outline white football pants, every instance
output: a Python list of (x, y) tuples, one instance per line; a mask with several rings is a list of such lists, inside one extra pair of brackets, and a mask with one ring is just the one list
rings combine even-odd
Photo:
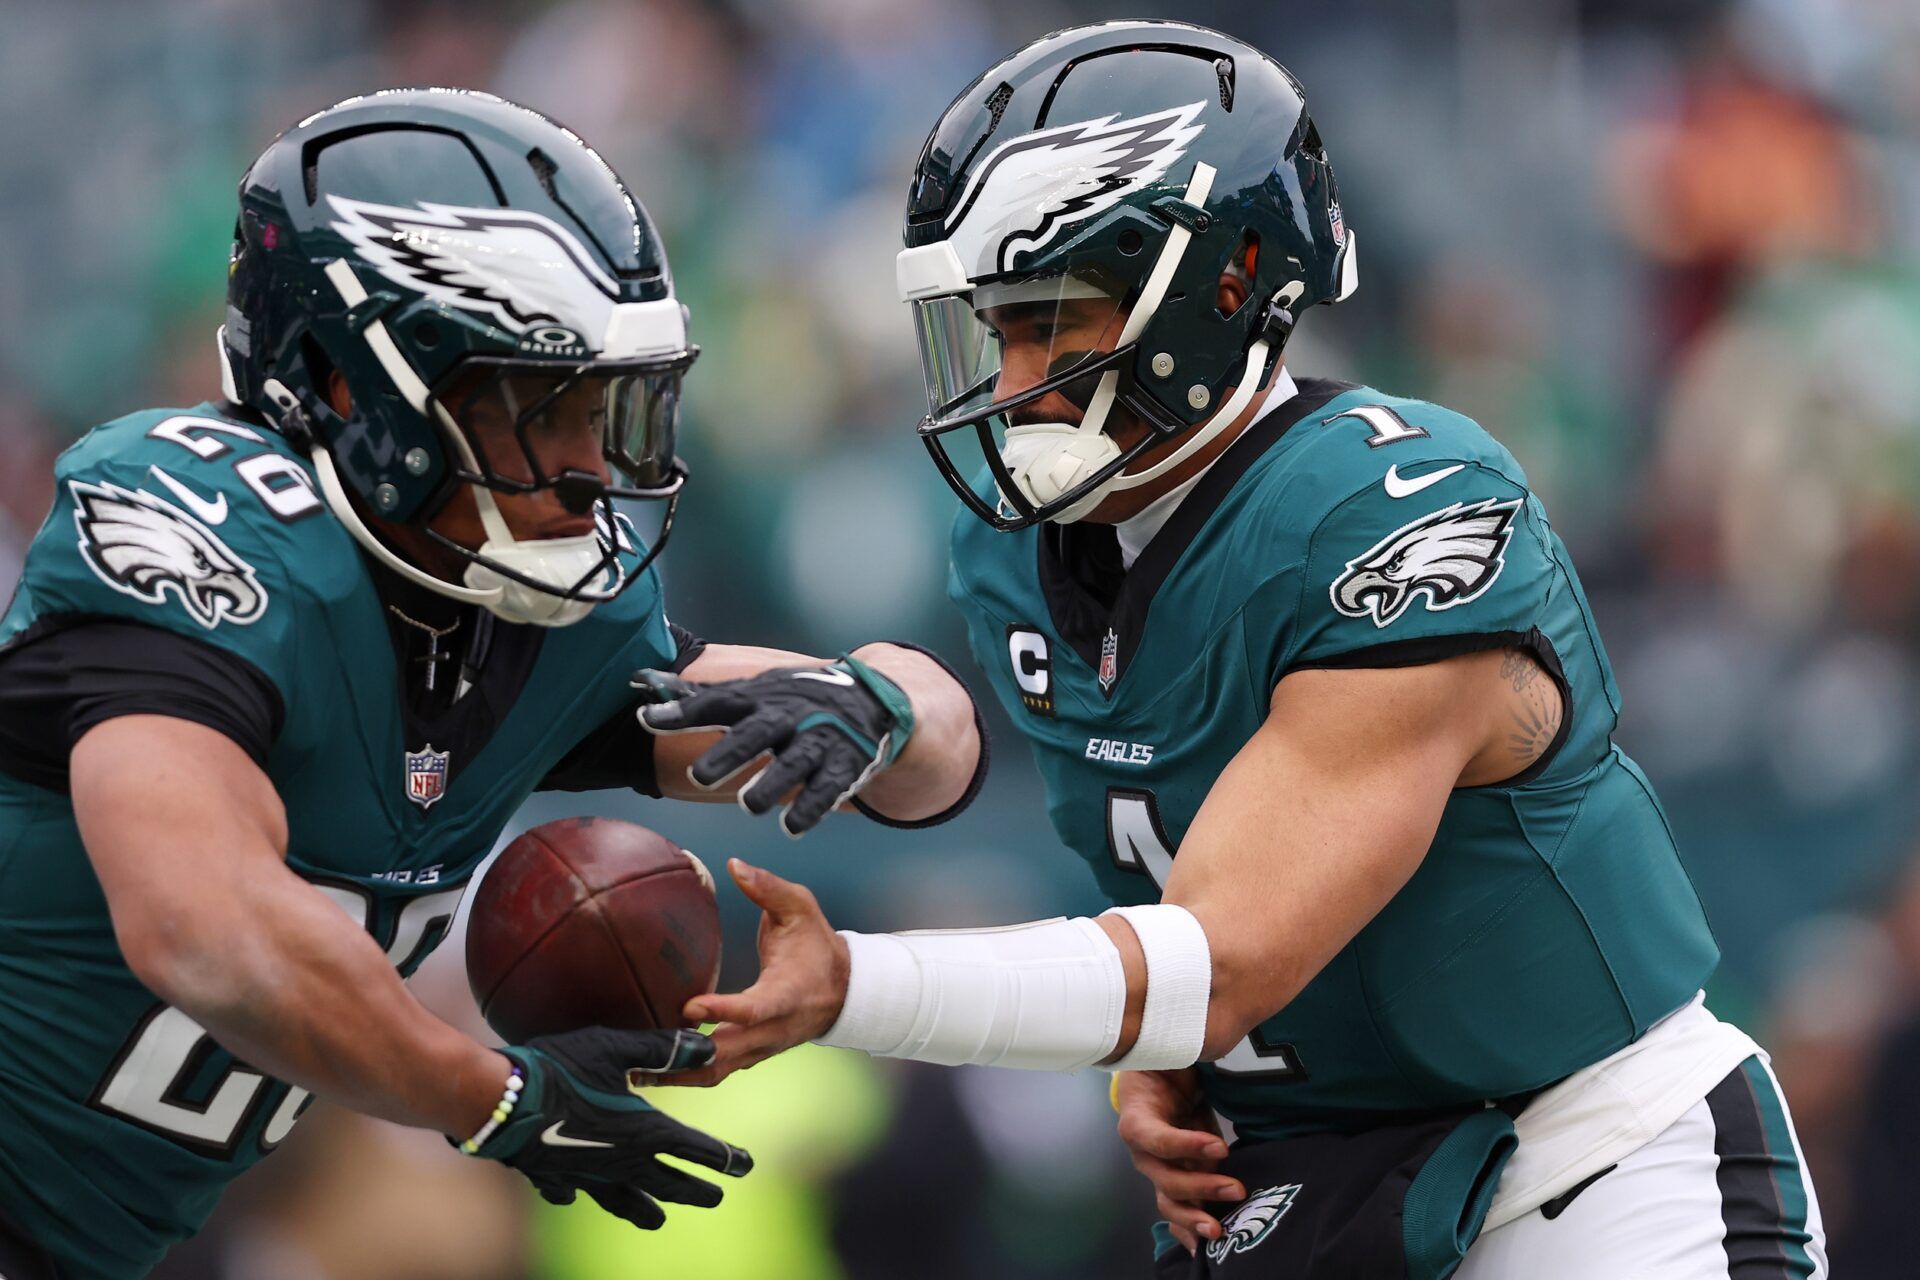
[(1764, 1059), (1751, 1057), (1665, 1131), (1589, 1183), (1481, 1236), (1468, 1251), (1453, 1280), (1825, 1280), (1828, 1271), (1819, 1209), (1784, 1099)]

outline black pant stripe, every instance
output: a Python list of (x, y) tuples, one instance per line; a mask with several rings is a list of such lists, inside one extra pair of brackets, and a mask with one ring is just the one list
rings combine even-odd
[(1719, 1160), (1717, 1174), (1730, 1280), (1799, 1280), (1786, 1252), (1788, 1226), (1774, 1178), (1774, 1158), (1768, 1147), (1760, 1107), (1747, 1074), (1737, 1068), (1710, 1092), (1706, 1099), (1715, 1127), (1715, 1150)]

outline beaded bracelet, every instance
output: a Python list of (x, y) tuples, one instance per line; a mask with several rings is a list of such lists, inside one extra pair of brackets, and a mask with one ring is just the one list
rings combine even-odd
[(459, 1149), (465, 1154), (476, 1155), (480, 1149), (508, 1119), (516, 1106), (525, 1081), (517, 1065), (511, 1072), (503, 1095), (488, 1119), (474, 1136), (459, 1144)]

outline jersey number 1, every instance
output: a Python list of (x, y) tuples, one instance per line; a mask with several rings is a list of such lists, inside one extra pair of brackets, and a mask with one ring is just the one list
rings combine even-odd
[[(1117, 868), (1147, 876), (1158, 889), (1164, 889), (1172, 867), (1175, 849), (1164, 830), (1153, 791), (1112, 786), (1107, 793), (1107, 829), (1109, 852)], [(1294, 1045), (1270, 1041), (1257, 1026), (1252, 1033), (1211, 1065), (1217, 1070), (1240, 1076), (1257, 1076), (1277, 1081), (1306, 1079)]]

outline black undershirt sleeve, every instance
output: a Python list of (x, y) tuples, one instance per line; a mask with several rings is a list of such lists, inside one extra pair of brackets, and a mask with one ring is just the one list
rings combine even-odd
[[(656, 798), (661, 797), (654, 754), (654, 736), (640, 727), (637, 715), (640, 700), (637, 696), (584, 738), (544, 777), (536, 790), (574, 792), (609, 789), (631, 789)], [(677, 673), (683, 671), (705, 649), (707, 642), (668, 620), (676, 646), (676, 656), (666, 669)]]
[(37, 624), (0, 652), (0, 770), (31, 784), (65, 793), (68, 789), (68, 760), (72, 747), (86, 731), (109, 719), (132, 714), (163, 715), (205, 725), (232, 739), (262, 768), (285, 720), (282, 694), (265, 674), (246, 660), (206, 642), (163, 629), (105, 618), (76, 618)]

